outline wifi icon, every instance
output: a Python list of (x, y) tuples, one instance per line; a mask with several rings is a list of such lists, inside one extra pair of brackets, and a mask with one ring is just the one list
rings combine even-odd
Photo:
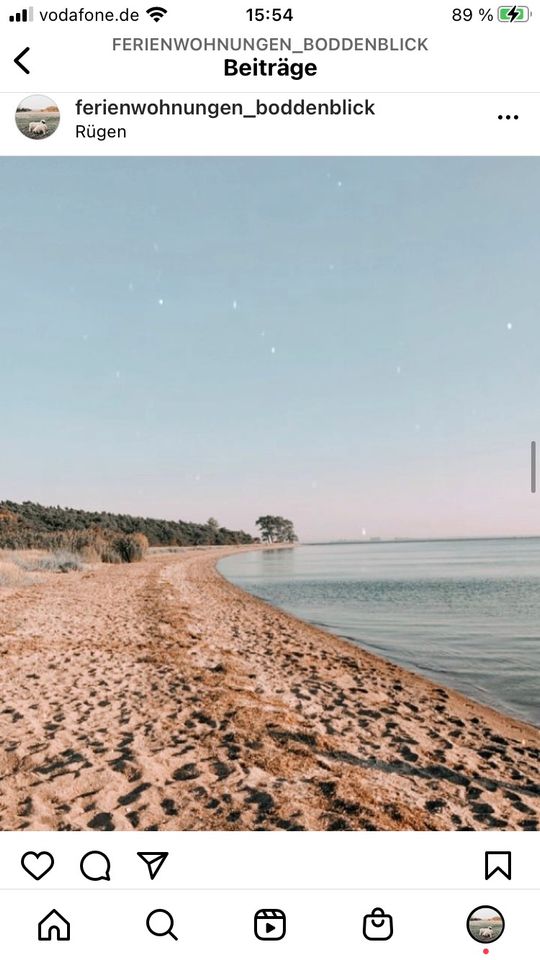
[(157, 23), (166, 15), (167, 11), (165, 8), (158, 6), (154, 6), (147, 9), (147, 14)]

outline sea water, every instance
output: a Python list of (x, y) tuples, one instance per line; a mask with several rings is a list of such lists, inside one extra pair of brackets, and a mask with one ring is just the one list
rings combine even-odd
[(224, 576), (256, 596), (401, 665), (451, 687), (503, 712), (540, 726), (540, 539), (511, 539), (344, 543), (299, 545), (292, 548), (244, 553), (220, 561), (219, 567)]

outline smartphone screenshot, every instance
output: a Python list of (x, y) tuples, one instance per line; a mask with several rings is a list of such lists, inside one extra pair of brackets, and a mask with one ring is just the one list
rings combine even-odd
[(540, 498), (536, 455), (540, 434), (540, 96), (539, 81), (540, 7), (516, 5), (299, 0), (260, 8), (232, 0), (150, 4), (150, 0), (5, 0), (0, 17), (0, 880), (4, 950), (26, 958), (153, 957), (324, 960), (331, 956), (394, 960), (524, 960), (538, 956), (540, 777)]

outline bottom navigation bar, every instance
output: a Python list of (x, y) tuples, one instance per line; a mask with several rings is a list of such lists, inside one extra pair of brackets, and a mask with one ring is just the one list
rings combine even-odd
[(272, 942), (282, 957), (310, 956), (314, 960), (324, 960), (331, 955), (379, 956), (381, 950), (387, 959), (413, 956), (419, 960), (455, 960), (456, 956), (484, 957), (491, 954), (501, 960), (511, 960), (528, 954), (530, 937), (527, 919), (534, 915), (534, 893), (511, 891), (488, 898), (480, 891), (364, 891), (345, 890), (289, 891), (285, 890), (129, 891), (115, 890), (100, 893), (59, 890), (52, 891), (8, 892), (3, 896), (3, 943), (5, 952), (20, 951), (27, 958), (44, 957), (43, 942), (64, 942), (64, 954), (84, 960), (115, 949), (134, 957), (145, 957), (152, 946), (181, 952), (185, 959), (224, 951), (242, 960), (253, 960), (263, 943)]

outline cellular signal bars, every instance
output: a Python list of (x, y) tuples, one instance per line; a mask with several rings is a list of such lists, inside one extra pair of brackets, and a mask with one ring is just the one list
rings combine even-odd
[(33, 7), (28, 7), (30, 8), (25, 8), (21, 11), (9, 16), (9, 22), (15, 22), (19, 23), (22, 22), (24, 23), (33, 21)]

